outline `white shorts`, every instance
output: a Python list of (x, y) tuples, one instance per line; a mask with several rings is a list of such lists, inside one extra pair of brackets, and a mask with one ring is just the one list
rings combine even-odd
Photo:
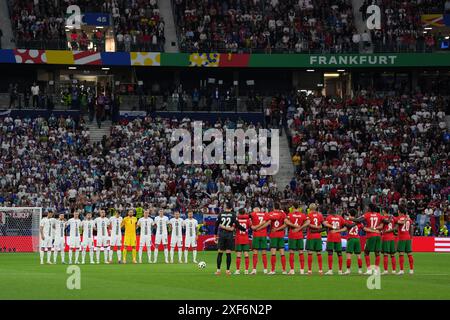
[(81, 244), (83, 248), (85, 248), (89, 247), (91, 250), (94, 246), (94, 243), (93, 238), (83, 238), (82, 244)]
[(185, 245), (184, 243), (185, 248), (189, 248), (191, 247), (196, 249), (197, 248), (197, 244), (196, 239), (195, 237), (186, 237), (185, 240)]
[(108, 243), (109, 241), (109, 237), (107, 236), (97, 236), (97, 240), (96, 245), (98, 247), (105, 247), (109, 245)]
[(146, 235), (148, 236), (142, 236), (140, 237), (139, 246), (144, 247), (144, 246), (149, 247), (153, 244), (152, 243), (151, 235)]
[(173, 249), (176, 245), (178, 248), (182, 248), (182, 237), (180, 236), (176, 237), (171, 237), (170, 247), (171, 246)]
[(69, 237), (67, 243), (68, 241), (68, 246), (71, 248), (80, 248), (81, 246), (81, 241), (80, 237)]
[(65, 239), (63, 238), (55, 238), (53, 245), (53, 247), (55, 250), (62, 251), (65, 249)]
[(110, 245), (111, 246), (121, 246), (122, 244), (122, 236), (111, 236)]
[(167, 235), (156, 234), (155, 240), (155, 244), (158, 245), (160, 245), (162, 243), (163, 245), (167, 245), (168, 241)]
[(53, 246), (53, 239), (50, 237), (45, 237), (45, 238), (43, 241), (41, 237), (40, 239), (40, 248), (52, 248)]

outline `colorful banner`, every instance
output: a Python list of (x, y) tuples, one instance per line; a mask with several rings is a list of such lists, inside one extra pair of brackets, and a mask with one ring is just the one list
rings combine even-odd
[(103, 13), (95, 13), (90, 12), (92, 13), (84, 13), (82, 17), (82, 22), (86, 24), (86, 25), (97, 26), (109, 26), (110, 24), (109, 18), (109, 14)]
[(444, 21), (444, 15), (442, 14), (423, 14), (425, 15), (421, 15), (421, 20), (423, 27), (443, 27), (445, 26)]
[[(450, 253), (450, 238), (426, 237), (414, 237), (412, 243), (413, 252), (427, 252), (446, 253)], [(33, 239), (33, 236), (0, 236), (0, 252), (33, 252), (33, 240), (35, 244), (40, 242), (37, 236)], [(198, 237), (197, 244), (198, 250), (216, 249), (216, 246), (213, 235), (199, 235)], [(361, 237), (361, 246), (364, 247), (365, 241), (365, 237)], [(137, 243), (139, 243), (139, 235), (137, 238)], [(153, 243), (155, 242), (154, 235), (153, 237)], [(170, 235), (168, 241), (170, 244)], [(66, 251), (69, 249), (66, 246)], [(345, 238), (343, 241), (346, 242)], [(94, 241), (95, 243), (95, 236)]]
[(188, 54), (184, 53), (132, 52), (107, 52), (75, 51), (41, 50), (17, 49), (13, 50), (0, 50), (0, 63), (21, 63), (80, 65), (89, 64), (109, 66), (133, 66), (156, 67), (162, 66), (173, 67), (235, 67), (242, 68), (246, 67), (255, 68), (297, 68), (301, 69), (314, 68), (369, 68), (392, 67), (450, 67), (450, 53), (445, 52), (435, 53), (350, 54), (235, 54), (201, 53)]

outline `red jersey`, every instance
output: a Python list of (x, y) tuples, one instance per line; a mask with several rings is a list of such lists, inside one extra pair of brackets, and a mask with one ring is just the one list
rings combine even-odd
[(392, 231), (394, 228), (394, 222), (391, 218), (388, 223), (384, 223), (382, 231), (383, 231), (382, 236), (382, 241), (390, 241), (395, 240), (395, 236), (393, 232), (384, 233), (387, 231)]
[[(360, 238), (360, 230), (364, 229), (363, 228), (363, 224), (359, 223), (357, 223), (357, 224), (349, 229), (348, 234), (348, 239), (355, 238)], [(347, 224), (352, 225), (350, 224), (354, 224), (354, 222), (349, 220), (347, 220), (346, 223)]]
[[(270, 217), (268, 213), (264, 212), (252, 212), (251, 215), (251, 221), (253, 226), (256, 226), (262, 223), (262, 222), (270, 220)], [(267, 228), (264, 228), (260, 230), (254, 230), (253, 233), (253, 237), (266, 237), (267, 235)]]
[(237, 223), (239, 223), (242, 227), (246, 228), (246, 232), (239, 229), (236, 229), (236, 233), (235, 242), (237, 244), (249, 244), (249, 237), (248, 230), (251, 225), (251, 221), (248, 215), (238, 215), (237, 218)]
[[(301, 226), (303, 225), (307, 218), (308, 217), (304, 214), (300, 212), (292, 212), (288, 214), (288, 218), (291, 223)], [(294, 228), (290, 227), (289, 229), (288, 238), (291, 239), (303, 239), (303, 232), (302, 230), (295, 232), (294, 233)]]
[[(333, 229), (337, 230), (343, 228), (345, 224), (345, 220), (342, 216), (338, 215), (328, 215), (326, 221), (329, 224), (333, 226)], [(327, 241), (328, 242), (341, 242), (342, 236), (341, 238), (341, 233), (332, 233), (330, 228), (330, 230), (328, 230)]]
[[(366, 227), (373, 229), (375, 229), (381, 225), (383, 219), (382, 215), (376, 212), (366, 212), (363, 216), (364, 218)], [(380, 234), (378, 233), (370, 232), (366, 232), (366, 237), (369, 238), (376, 236), (380, 236)]]
[(411, 219), (407, 216), (406, 215), (404, 216), (399, 216), (394, 219), (394, 223), (401, 222), (405, 221), (404, 222), (404, 224), (398, 224), (398, 240), (411, 240), (410, 229), (411, 231), (411, 226), (413, 223)]
[(271, 222), (271, 228), (270, 235), (268, 235), (272, 238), (283, 238), (285, 234), (285, 230), (273, 231), (274, 229), (279, 227), (283, 225), (285, 220), (286, 216), (285, 212), (281, 210), (273, 211), (269, 213)]
[[(317, 226), (322, 226), (324, 219), (322, 214), (318, 212), (314, 212), (312, 211), (307, 215), (307, 219), (310, 220), (310, 225)], [(307, 237), (307, 239), (321, 239), (321, 233), (319, 232), (312, 233), (310, 228), (308, 228)]]

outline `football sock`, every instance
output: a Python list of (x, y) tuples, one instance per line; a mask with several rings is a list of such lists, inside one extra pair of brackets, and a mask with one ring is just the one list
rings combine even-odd
[(333, 268), (333, 257), (330, 253), (328, 256), (328, 266), (329, 270), (332, 270)]
[(132, 249), (132, 255), (133, 261), (136, 261), (136, 249), (134, 246)]
[(231, 262), (232, 258), (231, 260), (231, 253), (227, 253), (226, 256), (226, 260), (227, 270), (230, 270)]
[(376, 267), (379, 267), (380, 263), (380, 255), (376, 255), (375, 262)]
[(395, 271), (396, 269), (396, 259), (394, 255), (392, 256), (391, 257), (392, 270)]
[(119, 247), (118, 250), (115, 252), (117, 252), (118, 260), (121, 261), (122, 259), (122, 252)]
[(53, 261), (56, 265), (58, 252), (56, 249), (54, 252), (53, 259)]
[(151, 259), (151, 247), (149, 247), (151, 246), (147, 247), (147, 252), (148, 260), (150, 263)]
[(78, 263), (79, 254), (79, 250), (77, 248), (75, 251), (75, 262)]
[(305, 262), (304, 255), (305, 254), (301, 253), (299, 255), (300, 266), (301, 270), (304, 270)]
[(170, 253), (170, 260), (173, 261), (174, 255), (174, 248), (171, 248)]
[(217, 256), (217, 269), (220, 270), (222, 261), (223, 252), (219, 252)]
[(140, 245), (138, 254), (139, 260), (139, 262), (142, 262), (142, 258), (143, 246), (141, 246)]
[(266, 270), (268, 266), (268, 263), (267, 254), (265, 253), (262, 254), (262, 259), (264, 270)]
[(184, 254), (185, 259), (185, 263), (189, 262), (188, 261), (188, 251), (189, 250), (185, 249)]
[(308, 253), (308, 270), (311, 271), (312, 269), (312, 260), (313, 258), (311, 253)]
[(193, 250), (193, 260), (196, 261), (197, 255), (197, 250)]
[(295, 255), (294, 253), (290, 253), (289, 256), (289, 261), (290, 269), (293, 270), (294, 268), (294, 261)]
[(69, 248), (69, 262), (71, 265), (72, 261), (72, 257), (73, 253), (71, 248)]
[(96, 252), (97, 263), (101, 262), (100, 261), (100, 249), (98, 246)]
[(108, 261), (109, 252), (109, 248), (104, 248), (104, 258), (105, 262)]
[(410, 270), (413, 270), (414, 268), (414, 260), (412, 255), (408, 255)]
[(47, 253), (47, 262), (50, 263), (51, 261), (51, 255), (52, 251), (50, 250), (48, 250)]
[(271, 271), (273, 272), (275, 271), (276, 261), (276, 255), (271, 255)]
[(363, 264), (362, 258), (358, 257), (358, 268), (361, 269)]
[(404, 269), (404, 255), (400, 255), (399, 258), (399, 262), (400, 270), (403, 271)]
[(158, 248), (155, 248), (154, 253), (154, 262), (156, 262), (158, 258), (158, 250), (159, 252)]
[(347, 270), (348, 269), (352, 268), (351, 267), (351, 260), (352, 262), (351, 258), (347, 258), (346, 263)]
[(369, 269), (371, 265), (370, 262), (370, 256), (369, 254), (365, 254), (365, 260), (367, 269), (368, 267)]
[(93, 248), (90, 247), (89, 249), (90, 251), (89, 250), (90, 261), (91, 263), (94, 262), (94, 252)]
[(258, 261), (258, 255), (259, 254), (255, 253), (254, 252), (252, 261), (253, 269), (256, 269)]
[(388, 269), (388, 256), (386, 255), (383, 256), (383, 260), (384, 270), (387, 271)]
[(319, 271), (322, 271), (322, 256), (323, 255), (319, 254), (317, 256), (319, 267)]
[(166, 248), (165, 247), (164, 252), (165, 259), (167, 262), (168, 258), (168, 249)]
[(109, 260), (112, 260), (114, 251), (112, 247), (111, 250), (109, 252)]
[(85, 263), (86, 250), (87, 249), (83, 248), (82, 253), (82, 262)]
[(241, 258), (242, 257), (236, 257), (236, 269), (239, 270), (240, 270)]
[(42, 264), (44, 260), (44, 252), (42, 249), (40, 252), (40, 260)]
[(123, 252), (123, 261), (125, 261), (126, 263), (127, 255), (127, 248), (124, 247)]
[(245, 262), (245, 270), (248, 270), (249, 268), (249, 264), (250, 260), (248, 256), (244, 258)]
[(181, 261), (182, 261), (182, 249), (180, 248), (178, 248), (178, 260)]
[(338, 261), (339, 271), (342, 271), (343, 259), (342, 255), (339, 255), (338, 257)]
[(285, 271), (286, 271), (286, 257), (284, 253), (282, 256), (281, 254), (281, 258), (282, 270)]

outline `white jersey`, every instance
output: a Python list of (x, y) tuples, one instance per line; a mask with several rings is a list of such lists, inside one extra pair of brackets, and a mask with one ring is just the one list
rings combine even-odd
[(172, 227), (171, 236), (173, 238), (177, 237), (177, 238), (182, 236), (183, 219), (179, 218), (178, 219), (174, 218), (171, 218), (169, 222), (170, 223)]
[(109, 224), (109, 219), (105, 217), (97, 217), (94, 221), (96, 225), (97, 233), (97, 237), (104, 237), (108, 236), (108, 227), (110, 223)]
[(197, 237), (196, 236), (198, 224), (198, 222), (196, 219), (192, 218), (193, 219), (187, 219), (183, 221), (186, 232), (185, 233), (186, 237), (193, 238)]
[(54, 224), (55, 240), (57, 240), (64, 239), (65, 235), (65, 233), (66, 221), (57, 219)]
[(151, 236), (153, 223), (154, 223), (153, 219), (149, 217), (147, 218), (146, 218), (143, 217), (138, 220), (138, 225), (140, 228), (140, 235), (141, 237), (146, 236)]
[(41, 219), (40, 223), (40, 227), (43, 228), (42, 232), (46, 240), (47, 239), (51, 239), (53, 231), (52, 232), (53, 223), (52, 218), (49, 218), (45, 217)]
[(167, 225), (169, 221), (169, 220), (167, 216), (159, 217), (161, 216), (156, 216), (154, 220), (154, 222), (156, 225), (157, 226), (156, 233), (157, 236), (162, 236), (167, 237), (168, 232), (167, 229)]
[(67, 224), (69, 227), (70, 228), (69, 233), (69, 237), (72, 238), (79, 238), (80, 236), (80, 234), (81, 220), (79, 219), (72, 218), (68, 220)]
[(87, 219), (82, 221), (83, 235), (83, 239), (93, 239), (93, 231), (95, 224), (94, 220), (87, 220)]
[(121, 238), (122, 236), (121, 228), (121, 224), (123, 220), (124, 219), (120, 216), (118, 217), (114, 216), (109, 219), (109, 222), (111, 226), (111, 238)]

